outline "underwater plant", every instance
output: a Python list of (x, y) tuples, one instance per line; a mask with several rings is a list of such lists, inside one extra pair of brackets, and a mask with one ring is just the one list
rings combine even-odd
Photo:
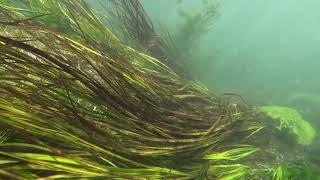
[(281, 163), (276, 166), (272, 173), (273, 179), (274, 180), (298, 180), (302, 179), (307, 180), (316, 180), (320, 179), (319, 172), (319, 168), (305, 162), (301, 162), (297, 163), (293, 163), (289, 164)]
[(316, 132), (314, 128), (301, 116), (301, 114), (294, 109), (286, 107), (276, 106), (264, 106), (259, 108), (260, 110), (273, 119), (279, 121), (279, 125), (277, 128), (281, 130), (286, 129), (294, 136), (295, 136), (297, 142), (302, 145), (310, 145), (315, 137), (316, 136)]
[(146, 13), (138, 0), (120, 0), (118, 1), (106, 1), (110, 3), (104, 3), (100, 2), (101, 7), (112, 17), (107, 20), (108, 24), (112, 25), (115, 34), (122, 40), (132, 47), (152, 56), (156, 58), (160, 61), (165, 64), (177, 74), (182, 77), (189, 79), (193, 79), (192, 72), (192, 68), (188, 67), (188, 64), (198, 55), (202, 54), (197, 47), (201, 39), (209, 30), (215, 17), (216, 17), (218, 13), (215, 2), (209, 3), (207, 2), (205, 6), (196, 12), (190, 14), (179, 7), (178, 13), (181, 17), (182, 21), (175, 30), (170, 31), (163, 24), (159, 24), (156, 28)]
[(202, 37), (208, 32), (213, 23), (214, 17), (215, 19), (218, 14), (218, 9), (217, 11), (216, 3), (209, 3), (211, 4), (206, 4), (205, 7), (197, 11), (193, 11), (192, 13), (189, 13), (180, 8), (179, 10), (178, 8), (178, 13), (182, 19), (182, 20), (181, 24), (177, 26), (177, 31), (174, 35), (174, 39), (178, 48), (180, 52), (186, 52), (185, 56), (189, 55), (194, 52), (194, 50), (199, 42), (201, 38)]
[(192, 12), (185, 11), (182, 7), (184, 6), (178, 6), (177, 12), (181, 20), (173, 31), (175, 33), (169, 33), (164, 30), (161, 31), (163, 42), (166, 52), (176, 59), (181, 59), (185, 67), (189, 73), (187, 78), (192, 79), (196, 79), (194, 74), (194, 64), (202, 64), (198, 62), (206, 60), (211, 61), (214, 59), (204, 52), (199, 48), (201, 41), (210, 30), (216, 18), (219, 14), (216, 1), (212, 1), (208, 2), (201, 2), (205, 5), (197, 10), (193, 9)]
[[(0, 37), (0, 122), (15, 132), (15, 138), (0, 144), (1, 176), (17, 179), (52, 178), (120, 178), (124, 179), (137, 178), (145, 179), (180, 178), (191, 178), (201, 176), (223, 176), (218, 173), (210, 174), (203, 164), (218, 165), (225, 164), (224, 175), (235, 170), (226, 168), (252, 153), (251, 147), (241, 147), (237, 152), (237, 147), (226, 146), (244, 142), (249, 134), (256, 134), (261, 127), (253, 123), (250, 110), (233, 112), (228, 99), (212, 95), (203, 86), (180, 77), (160, 60), (129, 46), (118, 38), (99, 17), (98, 13), (83, 1), (71, 0), (31, 0), (27, 1), (23, 0), (11, 1), (1, 0), (0, 11), (1, 32)], [(64, 21), (61, 28), (56, 22)]]
[[(142, 50), (147, 44), (140, 43), (140, 48), (124, 41), (105, 22), (103, 13), (91, 8), (85, 1), (71, 0), (0, 0), (0, 118), (1, 130), (10, 129), (14, 134), (0, 144), (0, 177), (10, 179), (228, 179), (245, 179), (252, 170), (262, 168), (255, 164), (255, 154), (265, 153), (255, 146), (259, 133), (266, 129), (266, 124), (258, 118), (256, 110), (239, 102), (239, 98), (234, 102), (233, 98), (225, 96), (220, 97), (210, 93), (206, 87), (200, 83), (191, 81), (181, 76), (159, 56), (154, 58), (152, 54)], [(117, 16), (122, 17), (138, 10), (141, 16), (142, 8), (139, 4), (134, 7), (124, 6), (124, 3), (139, 3), (139, 1), (123, 1), (116, 5), (123, 10)], [(140, 22), (130, 18), (122, 22)], [(127, 31), (135, 30), (128, 25)], [(144, 27), (139, 30), (144, 34)]]
[(6, 131), (0, 131), (0, 144), (4, 142), (8, 139), (8, 135)]
[[(187, 77), (189, 73), (185, 63), (182, 58), (180, 53), (177, 48), (173, 40), (169, 31), (167, 31), (165, 27), (158, 29), (155, 28), (154, 25), (144, 10), (141, 3), (137, 0), (124, 0), (114, 1), (110, 0), (108, 1), (98, 1), (100, 5), (102, 10), (111, 17), (106, 20), (106, 24), (112, 28), (113, 33), (129, 46), (158, 59), (160, 61), (165, 64), (177, 74), (182, 77)], [(102, 17), (106, 15), (103, 14)]]
[(288, 180), (287, 170), (285, 166), (281, 164), (279, 164), (276, 168), (273, 173), (273, 179), (276, 180)]

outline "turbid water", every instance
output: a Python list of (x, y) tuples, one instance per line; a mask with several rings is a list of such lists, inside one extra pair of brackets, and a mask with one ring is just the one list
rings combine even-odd
[[(299, 93), (318, 93), (320, 89), (319, 81), (320, 55), (318, 48), (320, 44), (320, 34), (318, 31), (320, 25), (318, 21), (320, 14), (317, 8), (320, 4), (318, 1), (312, 0), (306, 1), (288, 0), (278, 1), (274, 0), (268, 1), (258, 1), (246, 0), (242, 1), (230, 0), (216, 2), (219, 14), (214, 20), (209, 32), (201, 39), (201, 47), (204, 53), (209, 57), (208, 60), (198, 59), (194, 65), (197, 69), (196, 74), (198, 78), (204, 81), (212, 88), (239, 93), (252, 93), (263, 96), (270, 100), (274, 95), (276, 99), (278, 94), (289, 96)], [(179, 19), (176, 10), (182, 8), (189, 10), (191, 14), (200, 9), (204, 4), (200, 1), (184, 0), (179, 4), (175, 1), (170, 0), (158, 2), (144, 0), (146, 9), (152, 17), (168, 24), (170, 28), (174, 29)]]
[(223, 93), (227, 92), (240, 94), (255, 104), (266, 105), (277, 104), (297, 107), (299, 111), (313, 111), (313, 118), (319, 119), (320, 115), (318, 111), (320, 94), (319, 74), (320, 66), (320, 52), (318, 48), (320, 44), (319, 21), (320, 13), (317, 8), (320, 3), (314, 0), (302, 1), (294, 0), (272, 1), (255, 1), (249, 0), (239, 1), (235, 0), (217, 1), (195, 1), (191, 0), (177, 1), (166, 0), (158, 2), (143, 0), (146, 10), (154, 20), (167, 24), (168, 28), (174, 31), (182, 20), (178, 13), (182, 9), (191, 14), (201, 11), (208, 4), (215, 4), (218, 14), (212, 21), (209, 32), (202, 36), (200, 43), (195, 46), (204, 58), (194, 59), (191, 64), (194, 77), (203, 82), (214, 92)]
[[(264, 105), (291, 108), (296, 111), (319, 132), (320, 126), (320, 80), (320, 53), (319, 49), (320, 44), (319, 21), (320, 13), (318, 9), (320, 2), (315, 0), (302, 1), (294, 0), (285, 0), (279, 1), (275, 0), (265, 1), (260, 0), (256, 1), (251, 0), (199, 1), (190, 0), (176, 1), (164, 0), (160, 2), (143, 0), (146, 10), (154, 20), (158, 20), (165, 24), (173, 31), (179, 27), (179, 23), (183, 22), (183, 17), (179, 16), (179, 12), (182, 8), (191, 15), (203, 10), (209, 4), (215, 4), (218, 13), (212, 20), (212, 24), (209, 31), (201, 37), (200, 43), (194, 46), (195, 52), (202, 55), (194, 57), (189, 66), (195, 79), (199, 80), (206, 84), (212, 92), (219, 94), (228, 93), (238, 94), (254, 105)], [(319, 140), (315, 140), (317, 145)]]

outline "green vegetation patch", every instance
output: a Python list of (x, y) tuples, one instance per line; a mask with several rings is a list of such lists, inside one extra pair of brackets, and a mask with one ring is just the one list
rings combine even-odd
[(304, 119), (303, 118), (301, 114), (294, 109), (286, 107), (276, 106), (264, 106), (259, 109), (263, 112), (268, 116), (274, 119), (280, 120), (280, 124), (278, 128), (281, 130), (283, 129), (287, 129), (290, 133), (296, 137), (298, 143), (302, 145), (307, 145), (311, 144), (316, 134), (316, 132), (314, 128)]

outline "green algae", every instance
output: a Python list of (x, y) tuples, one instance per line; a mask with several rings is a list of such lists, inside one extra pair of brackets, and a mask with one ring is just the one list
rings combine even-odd
[(272, 119), (279, 120), (280, 124), (278, 128), (281, 130), (286, 128), (289, 132), (289, 133), (295, 136), (298, 143), (302, 145), (310, 145), (315, 137), (316, 133), (315, 129), (307, 122), (297, 110), (291, 108), (278, 106), (264, 106), (259, 109), (263, 112), (268, 116), (272, 118)]

